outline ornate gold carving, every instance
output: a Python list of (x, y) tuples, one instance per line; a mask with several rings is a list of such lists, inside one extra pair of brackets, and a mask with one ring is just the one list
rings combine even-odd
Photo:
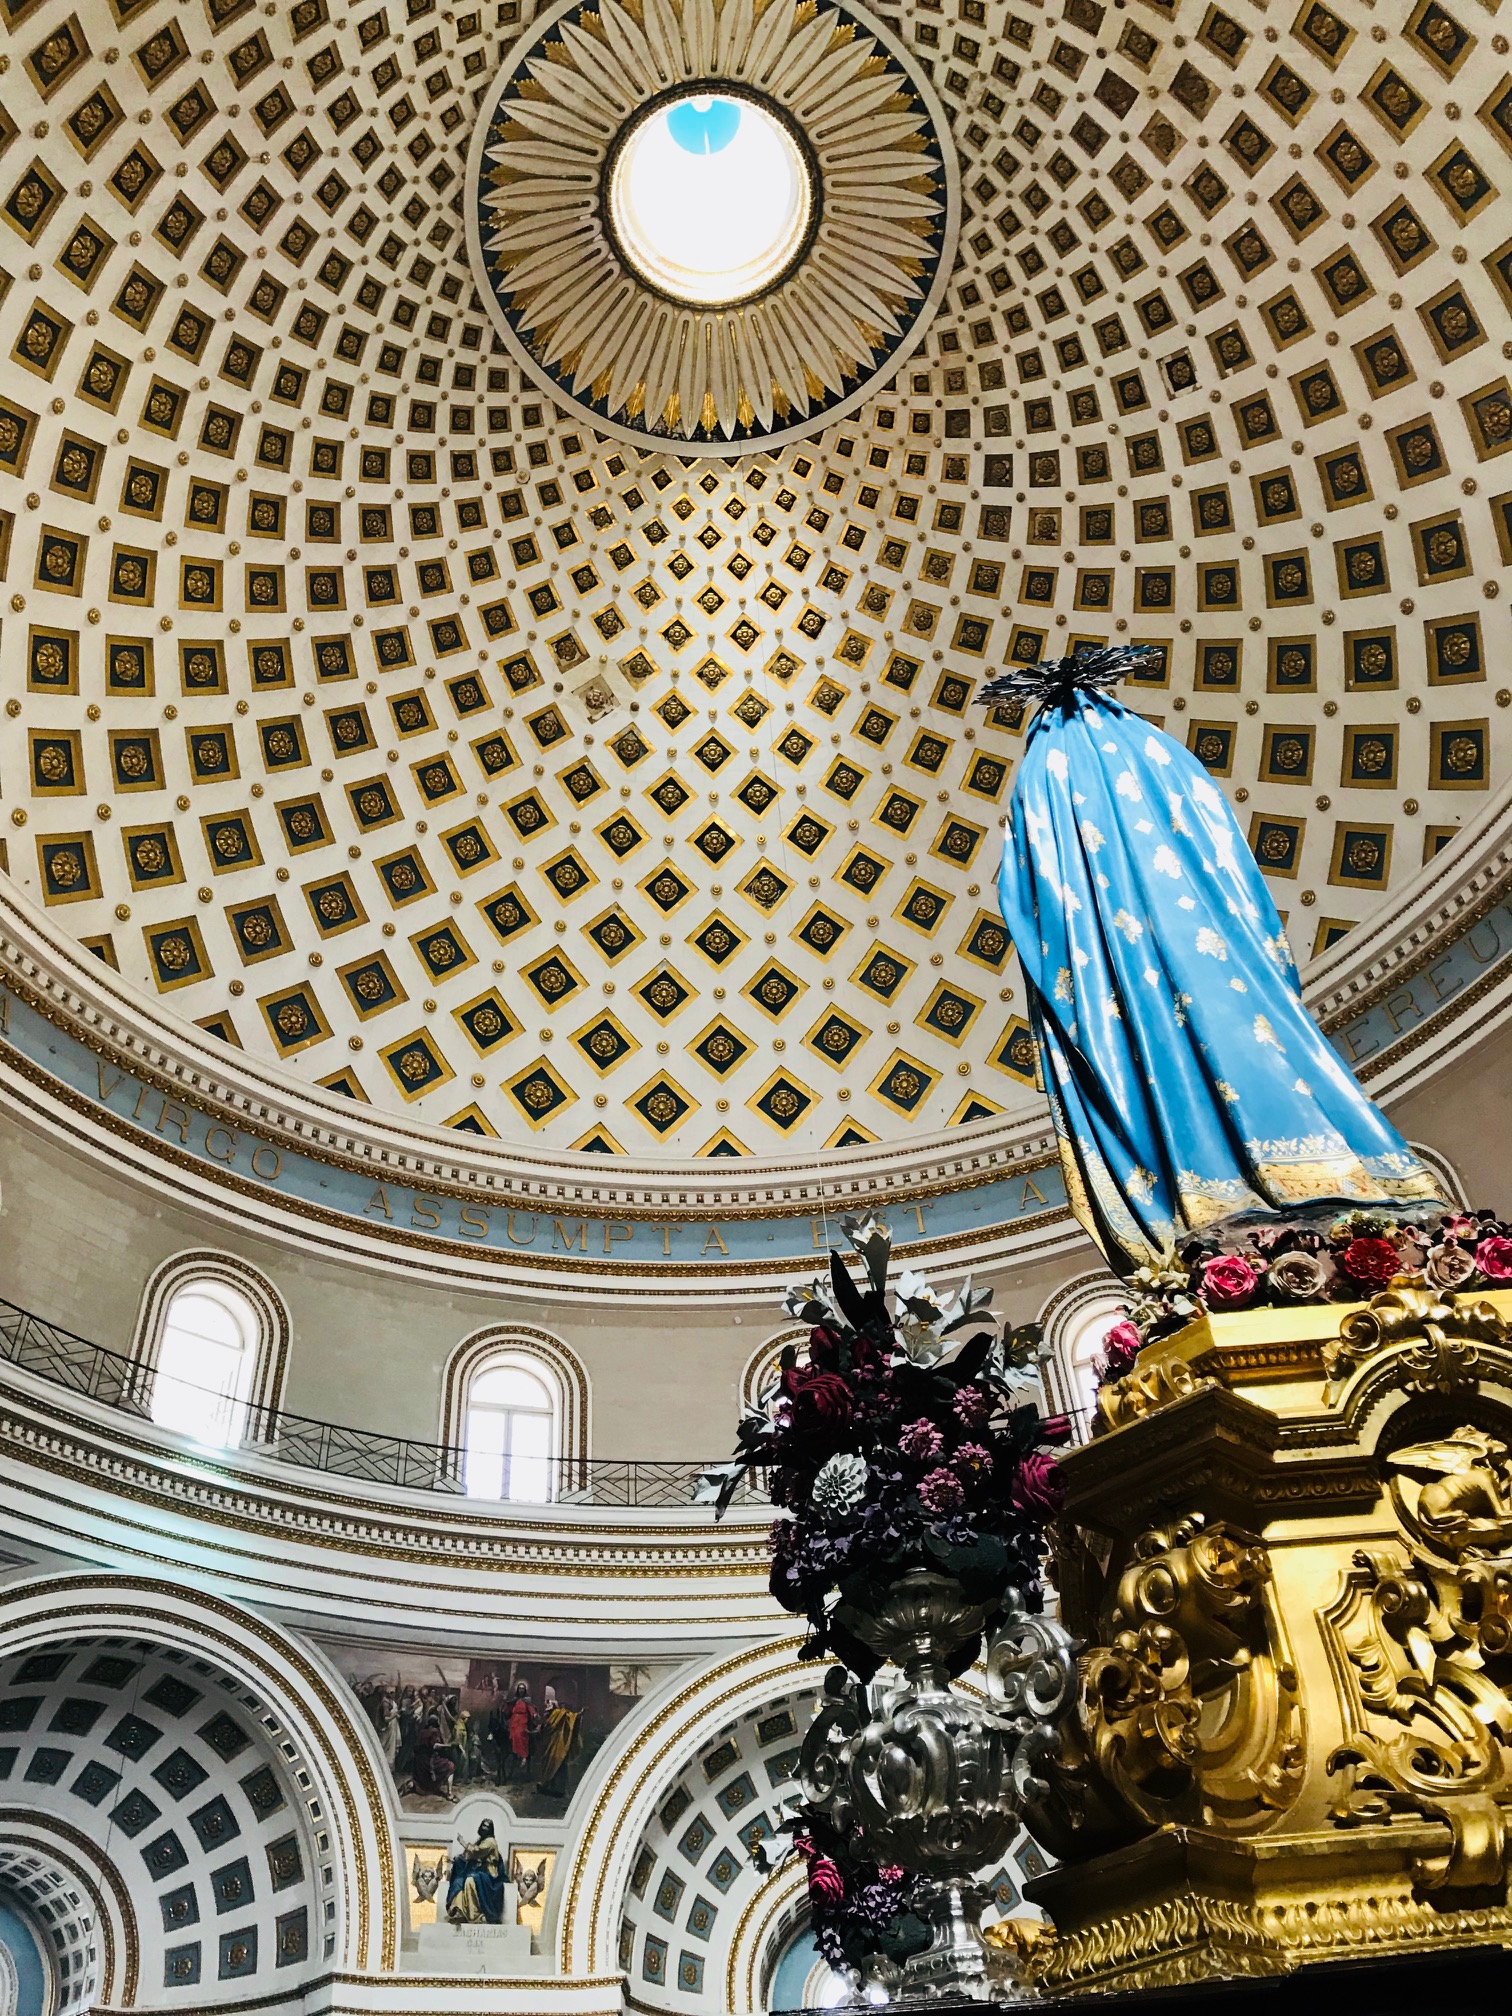
[(1508, 1327), (1491, 1303), (1462, 1301), (1453, 1293), (1402, 1286), (1386, 1291), (1341, 1321), (1338, 1342), (1324, 1345), (1324, 1372), (1332, 1387), (1340, 1386), (1361, 1366), (1385, 1351), (1399, 1352), (1403, 1382), (1409, 1390), (1450, 1394), (1475, 1385), (1482, 1366), (1480, 1344), (1508, 1345)]
[(1390, 1890), (1337, 1896), (1299, 1895), (1280, 1901), (1250, 1902), (1194, 1890), (1175, 1898), (1126, 1910), (1060, 1936), (1035, 1960), (1032, 1977), (1042, 1990), (1097, 1984), (1146, 1988), (1175, 1987), (1191, 1981), (1288, 1972), (1298, 1964), (1433, 1944), (1446, 1947), (1505, 1940), (1512, 1932), (1512, 1912), (1503, 1907), (1443, 1909)]
[(1413, 1877), (1426, 1890), (1479, 1888), (1504, 1882), (1507, 1844), (1506, 1808), (1512, 1801), (1507, 1747), (1512, 1744), (1512, 1465), (1506, 1443), (1467, 1423), (1445, 1438), (1402, 1448), (1389, 1458), (1391, 1498), (1405, 1541), (1357, 1552), (1340, 1596), (1323, 1617), (1337, 1648), (1349, 1732), (1327, 1761), (1340, 1780), (1332, 1816), (1341, 1826), (1384, 1821), (1404, 1812), (1445, 1823), (1449, 1837), (1447, 1851), (1414, 1858)]
[(1081, 1718), (1097, 1768), (1132, 1813), (1151, 1826), (1170, 1822), (1233, 1828), (1291, 1803), (1301, 1778), (1300, 1710), (1292, 1665), (1277, 1645), (1278, 1625), (1266, 1612), (1271, 1563), (1257, 1538), (1219, 1524), (1209, 1526), (1200, 1512), (1141, 1535), (1118, 1585), (1110, 1620), (1112, 1640), (1083, 1657)]
[(1194, 1392), (1214, 1385), (1210, 1378), (1199, 1377), (1187, 1361), (1176, 1359), (1136, 1368), (1119, 1380), (1100, 1387), (1097, 1396), (1099, 1423), (1105, 1429), (1117, 1428), (1156, 1412)]

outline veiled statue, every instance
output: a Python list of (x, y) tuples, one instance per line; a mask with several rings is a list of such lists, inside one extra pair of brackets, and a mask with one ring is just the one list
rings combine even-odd
[(1388, 1206), (1400, 1213), (1444, 1208), (1437, 1179), (1368, 1097), (1305, 1007), (1291, 950), (1265, 881), (1227, 802), (1196, 757), (1103, 690), (1140, 664), (1138, 648), (1110, 648), (1012, 670), (989, 684), (983, 697), (1038, 701), (1013, 792), (999, 899), (1027, 982), (1031, 1023), (1074, 1214), (1122, 1271), (1153, 1264), (1190, 1235), (1245, 1214), (1293, 1216), (1312, 1207)]
[(451, 1860), (446, 1902), (446, 1917), (451, 1923), (497, 1925), (503, 1923), (505, 1880), (505, 1868), (492, 1819), (481, 1820), (476, 1840), (458, 1850)]

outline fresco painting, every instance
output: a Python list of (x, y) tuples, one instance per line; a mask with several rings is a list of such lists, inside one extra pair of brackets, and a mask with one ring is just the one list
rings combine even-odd
[(328, 1648), (369, 1719), (405, 1813), (442, 1814), (472, 1790), (496, 1790), (522, 1819), (561, 1817), (592, 1758), (617, 1726), (668, 1669), (635, 1664), (585, 1663), (526, 1657), (455, 1654), (417, 1646), (390, 1653), (340, 1644)]

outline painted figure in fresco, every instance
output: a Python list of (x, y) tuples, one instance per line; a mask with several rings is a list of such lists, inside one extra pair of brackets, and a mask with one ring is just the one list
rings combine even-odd
[(455, 1760), (447, 1746), (439, 1715), (433, 1709), (413, 1737), (411, 1747), (411, 1786), (416, 1793), (454, 1800)]
[(503, 1918), (505, 1880), (504, 1867), (492, 1820), (484, 1819), (480, 1824), (477, 1838), (452, 1857), (446, 1904), (446, 1919), (455, 1924), (502, 1924)]
[(516, 1682), (513, 1694), (504, 1713), (504, 1742), (502, 1746), (504, 1769), (507, 1779), (520, 1780), (528, 1776), (532, 1743), (540, 1727), (540, 1719), (532, 1701), (528, 1681), (521, 1679)]
[(555, 1682), (547, 1682), (544, 1687), (535, 1765), (537, 1790), (548, 1797), (565, 1799), (570, 1792), (569, 1771), (583, 1749), (582, 1711), (565, 1706), (559, 1701)]

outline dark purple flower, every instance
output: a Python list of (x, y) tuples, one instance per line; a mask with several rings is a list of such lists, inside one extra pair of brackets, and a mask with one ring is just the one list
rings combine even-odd
[(959, 1475), (985, 1478), (991, 1474), (993, 1462), (990, 1452), (983, 1446), (973, 1443), (963, 1443), (957, 1450), (952, 1460), (952, 1466)]
[(965, 1500), (961, 1483), (950, 1470), (938, 1468), (927, 1474), (918, 1487), (919, 1500), (929, 1514), (935, 1517), (943, 1517), (959, 1509)]
[(920, 1462), (933, 1462), (941, 1455), (944, 1444), (940, 1431), (927, 1419), (920, 1418), (906, 1425), (899, 1434), (899, 1447), (903, 1454), (912, 1460)]

